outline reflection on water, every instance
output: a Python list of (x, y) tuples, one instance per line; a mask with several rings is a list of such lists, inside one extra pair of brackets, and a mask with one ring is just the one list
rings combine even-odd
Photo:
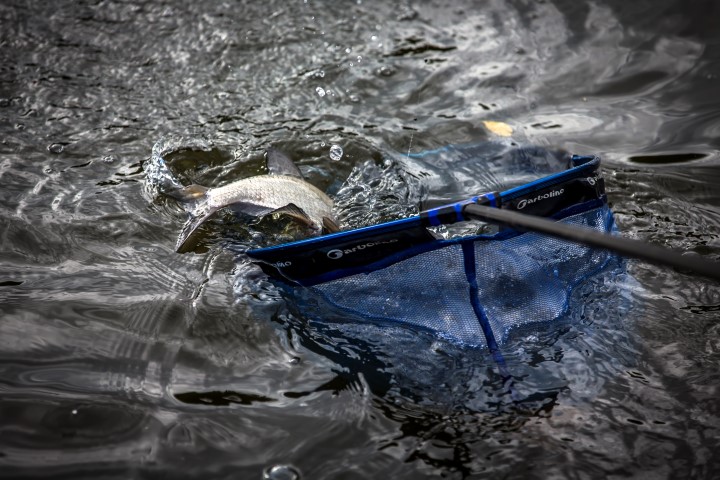
[(718, 257), (720, 216), (718, 184), (718, 6), (713, 2), (490, 2), (239, 2), (8, 2), (0, 5), (0, 367), (0, 477), (129, 478), (162, 476), (252, 478), (294, 475), (303, 478), (363, 478), (592, 477), (713, 478), (718, 476), (719, 297), (717, 286), (684, 273), (629, 260), (626, 276), (604, 275), (577, 293), (565, 322), (514, 334), (503, 348), (514, 381), (503, 380), (486, 351), (463, 349), (416, 331), (320, 320), (297, 308), (253, 266), (226, 248), (231, 241), (249, 241), (243, 230), (209, 229), (205, 252), (179, 255), (172, 250), (185, 215), (175, 203), (154, 194), (143, 169), (159, 139), (175, 138), (172, 160), (182, 182), (219, 185), (232, 179), (264, 173), (262, 152), (271, 144), (290, 154), (310, 182), (331, 194), (366, 199), (342, 219), (346, 225), (409, 213), (421, 199), (445, 199), (492, 178), (480, 163), (458, 161), (430, 170), (415, 154), (449, 145), (497, 140), (483, 121), (506, 122), (518, 143), (601, 155), (611, 203), (622, 233), (696, 254)]

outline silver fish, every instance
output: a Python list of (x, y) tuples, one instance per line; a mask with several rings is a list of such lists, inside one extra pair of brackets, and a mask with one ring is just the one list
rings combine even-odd
[(268, 149), (267, 154), (267, 165), (271, 175), (263, 175), (242, 179), (221, 187), (209, 188), (198, 185), (191, 185), (169, 193), (176, 198), (187, 202), (190, 215), (181, 232), (176, 245), (176, 251), (182, 253), (192, 250), (196, 243), (197, 229), (217, 211), (226, 207), (253, 216), (260, 217), (272, 213), (285, 214), (306, 228), (309, 236), (334, 232), (339, 230), (332, 216), (333, 201), (323, 192), (303, 179), (299, 170), (289, 158), (275, 149)]

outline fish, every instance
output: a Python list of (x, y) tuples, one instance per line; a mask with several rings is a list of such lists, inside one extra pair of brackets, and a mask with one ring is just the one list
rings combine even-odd
[(338, 232), (339, 228), (333, 216), (333, 200), (319, 189), (306, 181), (297, 167), (285, 154), (274, 148), (270, 148), (265, 152), (269, 175), (260, 175), (238, 180), (223, 186), (210, 188), (195, 184), (179, 188), (167, 193), (183, 203), (190, 216), (182, 228), (176, 244), (176, 252), (185, 253), (193, 250), (198, 240), (198, 228), (220, 210), (227, 207), (253, 217), (263, 217), (269, 214), (279, 214), (287, 216), (304, 228), (307, 236), (317, 236), (321, 234)]

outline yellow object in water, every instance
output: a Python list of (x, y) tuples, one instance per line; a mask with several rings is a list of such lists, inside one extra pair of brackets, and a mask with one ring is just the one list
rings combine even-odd
[(504, 137), (508, 137), (512, 135), (513, 131), (512, 127), (504, 122), (492, 121), (483, 121), (484, 126), (493, 133), (499, 136)]

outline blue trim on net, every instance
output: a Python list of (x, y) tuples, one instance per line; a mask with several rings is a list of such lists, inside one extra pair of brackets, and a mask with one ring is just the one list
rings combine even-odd
[(469, 287), (469, 291), (470, 301), (474, 312), (480, 324), (482, 330), (485, 337), (487, 346), (498, 366), (502, 370), (506, 365), (505, 360), (501, 353), (488, 318), (479, 302), (479, 290), (476, 273), (475, 248), (474, 243), (463, 243), (462, 248), (464, 260), (464, 268)]
[(362, 233), (369, 232), (375, 232), (380, 234), (384, 234), (393, 231), (401, 230), (404, 227), (414, 227), (422, 223), (419, 216), (409, 217), (390, 221), (378, 224), (324, 235), (320, 237), (313, 237), (277, 245), (250, 250), (245, 253), (251, 256), (253, 252), (270, 252), (280, 250), (288, 250), (290, 253), (294, 247), (310, 244), (321, 247), (326, 243), (333, 243), (332, 241), (336, 239), (341, 239)]
[[(490, 235), (477, 235), (444, 240), (440, 239), (416, 246), (383, 258), (375, 262), (356, 267), (336, 270), (312, 277), (307, 277), (301, 280), (289, 280), (293, 283), (305, 286), (311, 286), (358, 274), (369, 273), (375, 270), (387, 267), (396, 263), (426, 252), (436, 250), (450, 245), (483, 241), (505, 240), (526, 233), (516, 230), (509, 229)], [(566, 208), (547, 218), (558, 220), (606, 206), (606, 198), (603, 194), (601, 198), (595, 199)]]
[(495, 194), (491, 192), (492, 193), (488, 193), (484, 196), (489, 200), (490, 204), (489, 202), (490, 207), (497, 208), (498, 208), (497, 202), (497, 198)]
[(501, 199), (510, 199), (527, 194), (553, 184), (560, 183), (569, 179), (582, 176), (586, 170), (595, 170), (599, 165), (600, 161), (599, 157), (593, 157), (593, 159), (582, 164), (564, 171), (544, 177), (511, 189), (500, 193)]
[(465, 202), (458, 202), (454, 204), (454, 210), (456, 214), (456, 220), (457, 222), (461, 222), (465, 220), (465, 219), (463, 215), (463, 207)]

